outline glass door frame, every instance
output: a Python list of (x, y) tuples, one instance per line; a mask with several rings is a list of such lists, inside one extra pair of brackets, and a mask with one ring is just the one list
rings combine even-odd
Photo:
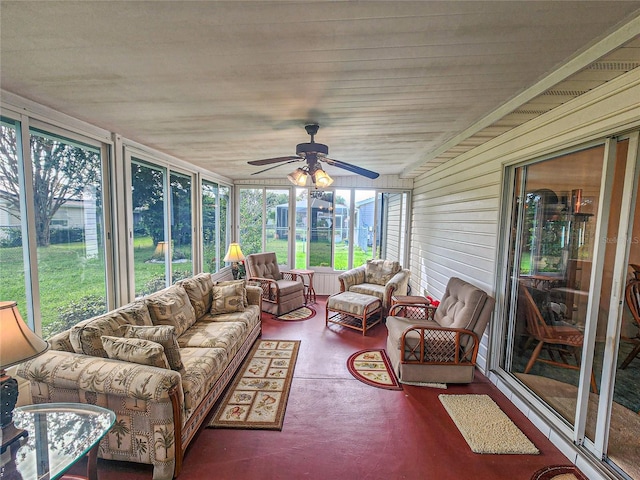
[[(597, 459), (605, 462), (608, 443), (623, 307), (625, 279), (632, 234), (634, 210), (640, 173), (640, 134), (637, 130), (630, 133), (597, 140), (523, 162), (505, 163), (503, 173), (503, 189), (501, 199), (499, 245), (496, 267), (496, 293), (497, 301), (494, 318), (504, 320), (493, 324), (491, 336), (490, 370), (512, 391), (522, 400), (511, 397), (516, 403), (525, 404), (543, 419), (547, 425), (577, 446), (583, 448)], [(512, 222), (519, 220), (514, 217), (514, 194), (516, 187), (516, 168), (529, 165), (602, 144), (605, 148), (595, 239), (586, 321), (584, 346), (582, 353), (576, 412), (574, 426), (569, 425), (549, 405), (539, 398), (507, 371), (513, 346), (508, 343), (514, 323), (508, 320), (515, 314), (508, 307), (514, 308), (515, 301), (507, 295), (516, 295), (509, 274), (510, 262), (517, 262), (518, 258), (510, 258)], [(609, 314), (610, 321), (607, 326), (604, 358), (597, 415), (599, 420), (594, 441), (590, 441), (585, 434), (588, 400), (590, 389), (590, 374), (594, 356), (599, 303), (601, 294), (602, 276), (616, 155), (617, 142), (624, 139), (629, 140), (625, 171), (623, 201), (618, 229), (618, 238), (626, 241), (617, 241)], [(526, 179), (526, 173), (519, 179), (522, 185)], [(517, 232), (515, 242), (523, 241)]]
[(112, 139), (99, 129), (87, 131), (62, 124), (54, 119), (38, 118), (15, 110), (3, 104), (2, 117), (9, 121), (15, 122), (20, 189), (23, 193), (20, 200), (20, 208), (24, 215), (21, 219), (21, 230), (23, 234), (23, 256), (27, 315), (26, 322), (35, 333), (42, 334), (41, 297), (40, 293), (36, 238), (34, 233), (36, 229), (34, 207), (33, 174), (31, 150), (31, 138), (32, 130), (38, 131), (100, 150), (102, 217), (103, 227), (102, 238), (104, 254), (104, 274), (106, 306), (109, 310), (115, 308), (117, 295), (116, 278), (114, 270), (115, 260), (113, 230), (113, 193), (111, 189), (114, 171), (112, 154), (114, 146)]

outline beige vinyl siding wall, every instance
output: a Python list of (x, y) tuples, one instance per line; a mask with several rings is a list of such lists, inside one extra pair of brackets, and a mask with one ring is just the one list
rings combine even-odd
[[(455, 276), (474, 284), (490, 293), (494, 294), (494, 278), (500, 197), (501, 170), (494, 165), (486, 164), (475, 165), (471, 162), (464, 162), (436, 173), (416, 179), (413, 197), (411, 259), (412, 292), (421, 293), (425, 290), (436, 298), (442, 298), (448, 279)], [(484, 369), (487, 356), (488, 330), (481, 344), (478, 360), (480, 367)]]
[(402, 210), (402, 194), (389, 194), (387, 198), (389, 199), (387, 207), (387, 226), (386, 230), (382, 232), (386, 242), (382, 243), (385, 249), (381, 256), (388, 259), (399, 259), (402, 251), (401, 246), (403, 239), (401, 228)]
[[(419, 177), (414, 180), (411, 237), (411, 278), (413, 291), (422, 293), (425, 289), (435, 297), (440, 298), (450, 277), (456, 276), (475, 284), (501, 299), (495, 290), (500, 229), (500, 206), (504, 165), (542, 157), (596, 139), (636, 127), (640, 124), (640, 69), (636, 69), (478, 147)], [(478, 362), (479, 367), (486, 372), (490, 349), (490, 328), (483, 337)], [(492, 325), (505, 320), (494, 315)]]

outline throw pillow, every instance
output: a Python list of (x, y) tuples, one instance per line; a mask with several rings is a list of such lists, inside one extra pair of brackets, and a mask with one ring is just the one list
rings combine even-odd
[(211, 288), (213, 285), (211, 274), (207, 273), (202, 273), (190, 278), (180, 281), (179, 284), (183, 286), (190, 300), (195, 312), (196, 318), (199, 319), (209, 311), (211, 307)]
[(146, 298), (146, 302), (152, 321), (154, 325), (171, 325), (175, 327), (176, 334), (178, 337), (192, 325), (196, 322), (196, 318), (194, 309), (184, 288), (179, 285), (174, 285), (170, 287)]
[(211, 314), (215, 315), (220, 314), (237, 312), (241, 312), (245, 310), (244, 304), (245, 290), (243, 285), (235, 284), (234, 285), (214, 286), (212, 290), (212, 301)]
[(71, 328), (69, 336), (69, 340), (73, 348), (74, 352), (91, 356), (107, 358), (107, 354), (102, 346), (101, 336), (105, 335), (110, 336), (118, 336), (120, 327), (130, 322), (116, 310), (102, 315), (80, 322)]
[(158, 343), (146, 340), (134, 338), (126, 338), (107, 336), (102, 336), (101, 338), (104, 350), (106, 351), (108, 358), (128, 362), (169, 369), (170, 367), (162, 346)]
[(401, 268), (398, 262), (386, 260), (370, 260), (366, 262), (365, 273), (365, 279), (366, 283), (372, 283), (384, 286)]
[(135, 338), (147, 340), (158, 343), (163, 346), (163, 349), (171, 369), (177, 371), (184, 376), (185, 372), (184, 366), (181, 357), (180, 350), (175, 332), (175, 327), (169, 325), (145, 326), (123, 325), (121, 329), (125, 338)]
[[(218, 282), (214, 285), (220, 286), (237, 285), (241, 285), (243, 289), (243, 301), (245, 309), (248, 305), (249, 305), (246, 292), (246, 287), (247, 283), (245, 279), (241, 279), (237, 280), (225, 281)], [(258, 281), (258, 286), (260, 285)]]

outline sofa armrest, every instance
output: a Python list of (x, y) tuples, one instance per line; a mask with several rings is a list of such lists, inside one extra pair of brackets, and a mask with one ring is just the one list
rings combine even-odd
[(340, 292), (349, 291), (350, 287), (363, 283), (364, 283), (365, 279), (365, 275), (366, 265), (360, 266), (342, 273), (338, 277), (340, 284)]
[(153, 480), (171, 480), (181, 465), (183, 452), (181, 440), (184, 421), (183, 393), (180, 373), (171, 370), (61, 351), (50, 351), (19, 366), (17, 374), (30, 381), (32, 401), (36, 403), (67, 402), (94, 404), (113, 410), (117, 418), (114, 426), (101, 442), (99, 457), (107, 459), (153, 464)]
[(115, 360), (61, 351), (49, 351), (30, 361), (21, 364), (17, 371), (18, 375), (30, 381), (36, 388), (31, 394), (35, 396), (44, 395), (43, 389), (74, 389), (103, 394), (142, 399), (152, 402), (170, 398), (170, 390), (181, 387), (181, 376), (176, 371)]
[(256, 305), (261, 306), (262, 296), (262, 289), (260, 286), (246, 285), (247, 300), (250, 305)]

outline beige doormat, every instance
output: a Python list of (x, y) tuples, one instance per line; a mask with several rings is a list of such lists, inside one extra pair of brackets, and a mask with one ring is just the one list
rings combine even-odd
[(208, 426), (214, 428), (263, 429), (274, 430), (281, 430), (298, 352), (301, 341), (265, 340), (258, 340), (239, 371), (213, 416)]
[(439, 399), (470, 447), (474, 453), (491, 454), (539, 454), (539, 450), (533, 444), (488, 395), (454, 395), (440, 394)]

